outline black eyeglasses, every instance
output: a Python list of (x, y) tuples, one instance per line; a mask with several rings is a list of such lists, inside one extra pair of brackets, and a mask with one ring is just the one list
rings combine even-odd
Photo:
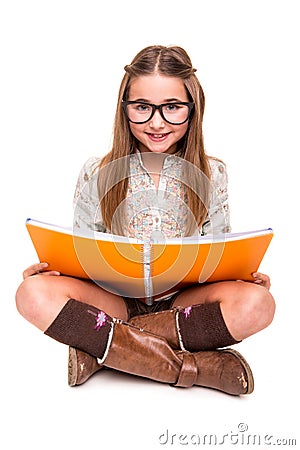
[(122, 103), (125, 113), (129, 121), (136, 124), (140, 124), (145, 123), (151, 119), (154, 115), (156, 110), (159, 110), (161, 117), (168, 123), (176, 125), (180, 125), (186, 122), (189, 118), (194, 107), (194, 103), (186, 102), (177, 102), (165, 103), (158, 105), (153, 104), (141, 101), (127, 101), (123, 100)]

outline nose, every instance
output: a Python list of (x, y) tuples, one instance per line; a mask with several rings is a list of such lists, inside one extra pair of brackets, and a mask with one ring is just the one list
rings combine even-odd
[(151, 120), (150, 121), (150, 127), (155, 128), (162, 128), (166, 125), (165, 124), (163, 117), (161, 115), (159, 110), (157, 108)]

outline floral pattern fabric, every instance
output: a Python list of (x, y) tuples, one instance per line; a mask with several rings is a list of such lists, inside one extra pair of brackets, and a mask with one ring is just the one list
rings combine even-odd
[[(182, 168), (182, 159), (171, 155), (167, 156), (164, 160), (160, 175), (158, 189), (143, 163), (142, 155), (138, 152), (130, 156), (130, 175), (125, 208), (127, 236), (142, 239), (148, 238), (155, 233), (162, 233), (165, 238), (182, 237), (182, 232), (188, 211), (185, 189), (180, 181), (180, 172)], [(103, 223), (99, 201), (97, 186), (100, 158), (92, 157), (85, 163), (80, 172), (75, 190), (74, 201), (74, 228), (87, 229), (98, 231), (108, 232)], [(230, 232), (230, 219), (227, 186), (228, 182), (226, 168), (222, 162), (213, 158), (209, 158), (211, 174), (210, 187), (210, 198), (207, 217), (202, 226), (196, 233), (202, 235), (224, 233)]]

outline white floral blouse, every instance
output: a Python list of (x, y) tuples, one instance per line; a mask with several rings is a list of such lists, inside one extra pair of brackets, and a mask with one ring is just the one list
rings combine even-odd
[[(149, 238), (153, 232), (163, 233), (164, 237), (182, 237), (182, 232), (188, 209), (186, 201), (186, 193), (179, 179), (183, 159), (170, 155), (165, 158), (160, 175), (158, 189), (155, 185), (153, 179), (143, 163), (141, 154), (138, 152), (130, 156), (130, 174), (126, 202), (126, 224), (127, 236), (142, 239)], [(104, 232), (111, 232), (105, 228), (102, 219), (97, 186), (100, 158), (92, 157), (87, 160), (80, 172), (77, 183), (74, 198), (74, 228), (86, 229)], [(223, 162), (213, 158), (209, 158), (211, 172), (210, 189), (210, 198), (207, 217), (202, 226), (195, 233), (201, 235), (226, 233), (231, 231), (227, 186), (228, 182), (226, 168)]]

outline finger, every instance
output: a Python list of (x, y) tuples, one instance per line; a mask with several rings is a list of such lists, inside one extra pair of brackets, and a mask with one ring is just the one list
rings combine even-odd
[(45, 272), (40, 272), (40, 275), (51, 276), (57, 276), (61, 275), (60, 272), (56, 271), (43, 271)]
[(267, 276), (266, 275), (259, 272), (256, 272), (252, 273), (253, 278), (256, 279), (263, 279), (263, 280), (267, 278)]
[(47, 270), (49, 266), (49, 264), (44, 262), (40, 263), (35, 265), (35, 269), (37, 274), (55, 276), (60, 275), (60, 273), (59, 271), (51, 270)]
[(252, 272), (252, 277), (255, 279), (253, 280), (260, 279), (260, 274), (258, 272), (254, 272), (253, 274)]
[(47, 269), (48, 265), (47, 263), (43, 262), (42, 263), (38, 263), (34, 264), (28, 268), (23, 272), (23, 277), (24, 279), (28, 277), (39, 273)]
[(269, 276), (268, 275), (257, 272), (256, 272), (252, 274), (252, 275), (254, 279), (254, 283), (261, 285), (269, 289), (271, 285)]

